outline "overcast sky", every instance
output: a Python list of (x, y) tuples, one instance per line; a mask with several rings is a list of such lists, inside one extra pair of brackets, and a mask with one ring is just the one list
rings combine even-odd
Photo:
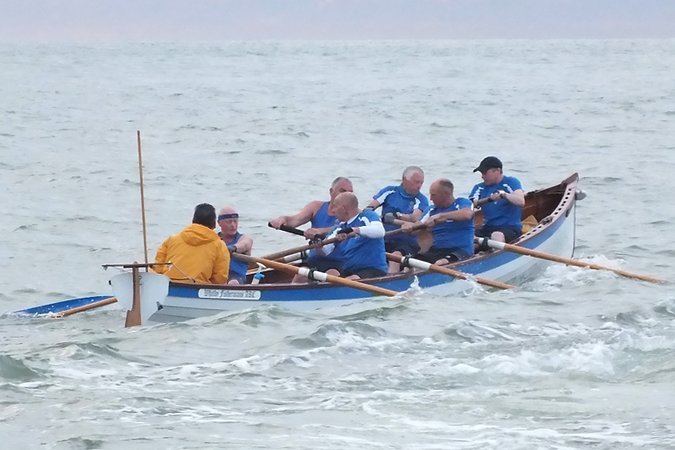
[(0, 0), (0, 41), (130, 41), (167, 41), (254, 39), (438, 39), (509, 38), (661, 38), (675, 37), (675, 0), (109, 0)]

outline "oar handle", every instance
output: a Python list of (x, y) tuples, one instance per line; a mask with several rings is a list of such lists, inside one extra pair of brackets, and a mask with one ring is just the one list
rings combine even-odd
[(234, 253), (231, 257), (247, 262), (253, 262), (262, 264), (268, 267), (293, 274), (297, 274), (319, 281), (326, 281), (334, 284), (338, 284), (373, 293), (379, 295), (394, 296), (398, 293), (395, 291), (364, 283), (353, 280), (331, 275), (304, 267), (299, 267), (264, 258), (256, 257)]
[[(425, 228), (425, 225), (421, 223), (416, 223), (411, 230), (406, 230), (402, 229), (392, 230), (385, 233), (385, 236), (389, 236), (397, 234), (404, 232), (410, 232), (415, 231), (419, 229)], [(282, 225), (275, 229), (277, 229), (293, 234), (304, 236), (304, 231), (300, 229), (283, 225)], [(383, 222), (394, 224), (400, 226), (406, 223), (410, 223), (405, 221), (397, 219), (393, 219)], [(321, 245), (325, 245), (329, 243), (336, 242), (331, 240), (329, 241), (323, 240), (325, 241), (321, 241)], [(271, 223), (267, 223), (269, 227), (274, 228)]]
[(423, 261), (409, 257), (402, 257), (391, 253), (387, 253), (387, 258), (396, 262), (423, 270), (449, 275), (462, 280), (473, 279), (480, 284), (500, 289), (511, 289), (515, 286), (506, 283), (477, 276), (472, 276), (463, 272)]
[(475, 208), (481, 207), (486, 204), (491, 202), (493, 201), (489, 196), (487, 197), (481, 198), (473, 202)]
[[(296, 253), (301, 253), (305, 251), (313, 249), (329, 244), (335, 243), (340, 240), (336, 237), (335, 238), (325, 239), (321, 241), (310, 243), (303, 246), (296, 247), (275, 253), (263, 256), (263, 258), (271, 260), (277, 260)], [(284, 226), (282, 229), (280, 226), (279, 230), (285, 231), (293, 234), (304, 235), (304, 231), (292, 227)], [(395, 235), (406, 231), (402, 229), (395, 229), (397, 230), (392, 230), (385, 233), (385, 237)], [(420, 223), (420, 228), (423, 227)]]
[[(387, 232), (387, 235), (391, 235), (405, 232), (408, 233), (416, 231), (422, 229), (426, 228), (426, 224), (420, 222), (418, 223), (414, 223), (410, 229), (405, 229), (401, 228)], [(400, 227), (405, 224), (409, 224), (412, 223), (403, 220), (394, 218), (390, 213), (386, 214), (383, 221), (384, 223), (396, 225)]]
[[(283, 224), (278, 227), (279, 231), (280, 230), (293, 234), (299, 235), (304, 237), (304, 231), (297, 228), (291, 227)], [(271, 222), (268, 222), (268, 227), (273, 228), (277, 228), (272, 225)]]
[(323, 246), (329, 244), (333, 243), (338, 242), (338, 238), (331, 238), (316, 242), (312, 242), (308, 244), (281, 251), (263, 256), (263, 258), (271, 260), (277, 260), (296, 253), (300, 253)]
[(520, 254), (573, 266), (593, 269), (610, 271), (622, 276), (633, 278), (655, 283), (665, 283), (665, 280), (652, 276), (639, 274), (583, 261), (578, 260), (527, 248), (520, 246), (506, 243), (485, 238), (478, 237), (474, 239), (478, 244), (485, 243), (490, 247), (499, 250), (504, 250)]

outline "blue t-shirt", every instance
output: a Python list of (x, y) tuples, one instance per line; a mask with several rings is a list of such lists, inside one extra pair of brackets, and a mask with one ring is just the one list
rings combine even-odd
[(332, 227), (338, 224), (339, 220), (334, 216), (333, 216), (328, 213), (329, 206), (329, 202), (324, 202), (320, 208), (311, 220), (311, 228), (323, 228)]
[[(436, 248), (444, 248), (448, 249), (453, 248), (461, 249), (468, 256), (474, 255), (474, 221), (472, 217), (471, 220), (459, 221), (449, 220), (435, 225), (432, 229), (432, 235), (433, 237), (432, 246)], [(452, 211), (468, 208), (473, 210), (473, 204), (469, 199), (460, 197), (455, 199), (451, 205), (445, 208), (438, 208), (433, 205), (429, 212), (421, 219), (424, 221), (431, 216)]]
[[(319, 267), (324, 270), (326, 266), (340, 270), (341, 261), (339, 257), (339, 250), (336, 249), (331, 255), (325, 256), (316, 252), (316, 250), (310, 249), (303, 264), (312, 267)], [(323, 203), (319, 209), (311, 220), (311, 228), (324, 228), (336, 226), (339, 222), (337, 218), (328, 213), (330, 202), (327, 201)]]
[[(429, 207), (429, 202), (426, 196), (420, 192), (413, 196), (407, 193), (400, 184), (397, 186), (387, 186), (380, 190), (373, 198), (382, 205), (382, 217), (388, 213), (393, 213), (412, 214), (417, 208), (424, 213)], [(389, 242), (400, 242), (417, 243), (417, 238), (409, 233), (402, 233), (384, 238)], [(397, 225), (384, 223), (385, 231), (389, 231), (400, 228)]]
[[(241, 282), (246, 280), (246, 275), (248, 268), (248, 263), (234, 258), (230, 258), (230, 263), (228, 279), (237, 279)], [(235, 245), (239, 241), (242, 236), (238, 231), (232, 240), (226, 242), (226, 246)]]
[(341, 248), (337, 247), (328, 255), (319, 254), (315, 249), (311, 249), (307, 252), (307, 256), (302, 264), (311, 267), (316, 267), (325, 272), (329, 268), (334, 268), (342, 272)]
[[(358, 235), (336, 244), (333, 250), (328, 256), (331, 257), (338, 257), (341, 261), (341, 272), (356, 272), (363, 269), (370, 268), (378, 269), (386, 273), (388, 268), (383, 238), (369, 238)], [(372, 222), (380, 222), (380, 217), (373, 211), (369, 210), (365, 210), (357, 215), (355, 219), (347, 223), (342, 223), (335, 228), (326, 238), (335, 237), (340, 229), (348, 227), (354, 228), (364, 226)], [(334, 254), (338, 251), (338, 255)]]
[[(494, 227), (522, 227), (522, 208), (513, 204), (504, 199), (500, 199), (494, 202), (487, 203), (482, 206), (483, 218), (483, 226)], [(483, 183), (476, 184), (471, 191), (469, 198), (473, 200), (489, 197), (493, 193), (502, 190), (510, 193), (522, 188), (520, 181), (513, 177), (507, 176), (503, 176), (502, 180), (498, 183), (488, 186)]]

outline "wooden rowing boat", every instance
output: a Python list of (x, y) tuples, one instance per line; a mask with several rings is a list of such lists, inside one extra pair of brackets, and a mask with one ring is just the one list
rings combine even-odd
[[(144, 318), (153, 322), (174, 322), (229, 311), (241, 310), (264, 304), (280, 305), (284, 307), (310, 309), (371, 297), (372, 293), (357, 288), (324, 282), (301, 284), (290, 284), (291, 275), (275, 270), (266, 270), (260, 284), (229, 285), (198, 284), (179, 282), (168, 282), (168, 291), (160, 288), (160, 293), (143, 295), (141, 306)], [(534, 224), (514, 245), (567, 257), (573, 256), (575, 241), (575, 208), (578, 195), (578, 174), (573, 174), (558, 184), (544, 189), (528, 192), (522, 218), (534, 217)], [(495, 251), (476, 255), (472, 258), (447, 266), (467, 274), (512, 283), (532, 278), (548, 264), (544, 261), (505, 251)], [(367, 284), (398, 292), (405, 292), (413, 285), (438, 295), (452, 295), (474, 288), (475, 283), (432, 272), (414, 270), (378, 278), (359, 280)], [(123, 274), (111, 279), (115, 296), (121, 300), (126, 296), (118, 291), (132, 292), (130, 284), (133, 277)], [(482, 220), (480, 210), (476, 215), (476, 225), (480, 224)], [(144, 273), (139, 276), (152, 277), (164, 277), (151, 273)]]

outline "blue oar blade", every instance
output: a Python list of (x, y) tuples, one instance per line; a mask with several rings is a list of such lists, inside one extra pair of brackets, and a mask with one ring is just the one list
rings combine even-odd
[(69, 310), (98, 302), (105, 299), (110, 298), (110, 296), (91, 296), (87, 297), (75, 298), (49, 304), (28, 308), (23, 310), (15, 311), (14, 314), (25, 316), (39, 316), (62, 313)]

